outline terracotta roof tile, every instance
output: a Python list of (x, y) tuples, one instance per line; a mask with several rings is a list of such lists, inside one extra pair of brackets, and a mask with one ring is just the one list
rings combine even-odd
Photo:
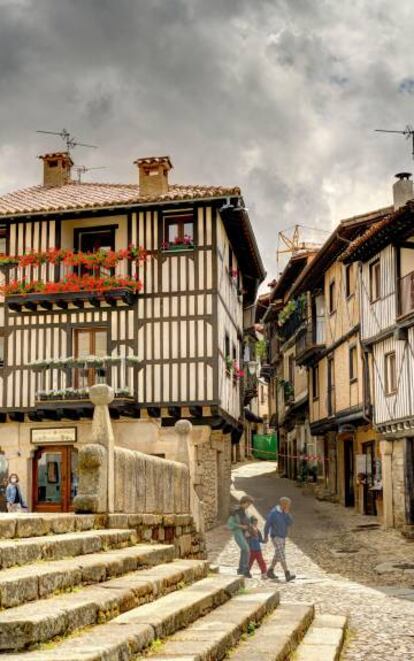
[(130, 205), (142, 203), (175, 201), (228, 196), (237, 196), (241, 194), (238, 187), (231, 188), (218, 186), (182, 185), (170, 185), (167, 193), (159, 196), (141, 196), (137, 185), (127, 184), (83, 183), (71, 182), (62, 186), (56, 187), (45, 187), (41, 185), (20, 190), (0, 196), (0, 216), (7, 216), (46, 212)]

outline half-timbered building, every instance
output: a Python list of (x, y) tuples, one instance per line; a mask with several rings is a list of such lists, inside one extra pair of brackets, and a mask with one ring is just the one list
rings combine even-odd
[(201, 489), (205, 490), (207, 525), (226, 513), (220, 509), (229, 480), (231, 445), (238, 442), (242, 434), (243, 381), (241, 374), (244, 308), (253, 304), (264, 273), (250, 221), (238, 187), (172, 185), (168, 180), (172, 165), (168, 156), (137, 159), (137, 183), (130, 184), (77, 183), (71, 179), (72, 159), (67, 152), (43, 155), (43, 184), (0, 196), (0, 245), (4, 297), (1, 304), (0, 439), (4, 467), (19, 473), (32, 508), (39, 510), (68, 510), (76, 490), (76, 447), (89, 439), (92, 410), (86, 389), (97, 380), (103, 380), (113, 387), (115, 396), (110, 408), (117, 443), (170, 458), (175, 436), (171, 428), (177, 419), (186, 418), (194, 423), (193, 437), (198, 451)]
[(381, 513), (382, 503), (373, 491), (365, 497), (358, 475), (359, 454), (373, 455), (373, 462), (379, 445), (377, 435), (371, 424), (371, 402), (369, 397), (367, 360), (360, 341), (360, 313), (358, 279), (356, 265), (346, 266), (339, 259), (349, 242), (362, 234), (369, 227), (386, 216), (391, 209), (387, 208), (341, 221), (312, 260), (300, 274), (290, 291), (290, 296), (295, 302), (306, 296), (306, 320), (296, 337), (296, 364), (306, 366), (308, 373), (309, 403), (309, 418), (311, 434), (319, 439), (317, 444), (323, 451), (325, 485), (320, 495), (339, 502), (346, 506), (354, 506), (361, 512), (372, 514)]
[(380, 438), (381, 455), (377, 446), (374, 458), (367, 456), (366, 461), (361, 467), (363, 482), (375, 492), (375, 488), (383, 488), (384, 512), (384, 524), (389, 527), (395, 526), (411, 533), (414, 529), (414, 399), (413, 395), (414, 365), (414, 201), (413, 183), (408, 173), (400, 173), (394, 186), (394, 207), (386, 217), (372, 226), (349, 246), (342, 258), (346, 268), (358, 268), (360, 273), (361, 337), (363, 348), (369, 359), (370, 392), (373, 405), (373, 421)]
[(296, 358), (297, 344), (296, 339), (306, 321), (306, 299), (304, 295), (298, 302), (290, 297), (291, 290), (298, 277), (318, 252), (316, 246), (300, 248), (292, 255), (280, 276), (272, 285), (269, 297), (269, 305), (263, 317), (269, 346), (269, 362), (267, 375), (269, 380), (269, 406), (270, 424), (277, 429), (279, 448), (278, 452), (279, 472), (291, 479), (295, 479), (315, 471), (320, 473), (323, 468), (323, 463), (318, 470), (316, 438), (311, 435), (309, 423), (308, 380), (306, 368), (298, 364)]

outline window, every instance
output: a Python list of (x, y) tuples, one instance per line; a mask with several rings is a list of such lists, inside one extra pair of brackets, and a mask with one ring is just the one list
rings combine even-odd
[(381, 294), (380, 287), (380, 273), (381, 275), (380, 266), (380, 260), (378, 259), (373, 262), (369, 265), (370, 287), (370, 301), (373, 302), (379, 299)]
[[(75, 250), (87, 253), (91, 253), (99, 251), (103, 251), (108, 252), (115, 249), (115, 233), (117, 226), (99, 226), (75, 229), (74, 234), (74, 244)], [(78, 275), (91, 274), (101, 277), (113, 274), (113, 269), (105, 268), (101, 266), (92, 271), (84, 266), (74, 268), (79, 271)]]
[(164, 242), (163, 247), (166, 249), (176, 246), (191, 247), (194, 245), (194, 218), (192, 213), (180, 214), (174, 213), (176, 214), (169, 214), (164, 216)]
[(315, 365), (312, 369), (312, 393), (313, 399), (315, 399), (319, 398), (319, 365)]
[(4, 255), (7, 254), (7, 227), (4, 225), (0, 225), (0, 254)]
[(4, 356), (5, 344), (5, 340), (4, 335), (2, 330), (0, 333), (0, 367), (4, 365)]
[(230, 339), (228, 333), (225, 333), (224, 344), (224, 356), (226, 368), (226, 372), (227, 376), (229, 376), (231, 371), (231, 364), (232, 360), (231, 358)]
[(262, 384), (260, 387), (260, 403), (263, 404), (265, 403), (265, 396), (264, 387)]
[(232, 275), (233, 271), (233, 253), (232, 249), (229, 244), (228, 249), (228, 270), (230, 275)]
[(237, 351), (236, 346), (233, 342), (232, 349), (232, 355), (233, 375), (233, 381), (236, 382), (237, 380), (235, 368), (234, 368), (237, 363)]
[(395, 352), (391, 352), (386, 354), (384, 358), (385, 366), (385, 394), (389, 395), (395, 393), (397, 390), (396, 362), (396, 356)]
[[(91, 356), (102, 357), (108, 355), (107, 346), (107, 330), (100, 328), (94, 328), (90, 329), (75, 329), (74, 334), (74, 343), (75, 357), (80, 358)], [(103, 370), (98, 368), (74, 368), (74, 385), (78, 388), (84, 388), (93, 385), (98, 381), (97, 377), (105, 375), (101, 374)]]
[(353, 264), (348, 264), (346, 265), (345, 266), (345, 294), (346, 298), (349, 298), (354, 292), (354, 285), (352, 268)]
[(335, 295), (336, 289), (335, 280), (332, 280), (329, 285), (329, 313), (331, 314), (335, 312), (336, 308)]
[(349, 348), (349, 376), (350, 382), (356, 381), (358, 377), (357, 360), (357, 347), (354, 345)]
[(294, 385), (295, 369), (295, 359), (293, 355), (290, 355), (288, 359), (288, 379), (292, 386)]

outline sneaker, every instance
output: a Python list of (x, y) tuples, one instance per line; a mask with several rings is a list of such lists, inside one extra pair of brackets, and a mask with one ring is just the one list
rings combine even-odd
[(271, 569), (268, 569), (267, 574), (266, 574), (268, 578), (272, 579), (276, 579), (277, 581), (277, 577), (274, 573), (273, 569), (269, 568)]
[(252, 578), (252, 573), (251, 575), (250, 571), (247, 571), (242, 574), (247, 578)]
[(296, 577), (296, 575), (292, 574), (289, 572), (288, 571), (285, 575), (286, 582), (289, 582), (295, 579)]
[(261, 577), (263, 580), (267, 580), (268, 578), (267, 573), (263, 573), (262, 572)]

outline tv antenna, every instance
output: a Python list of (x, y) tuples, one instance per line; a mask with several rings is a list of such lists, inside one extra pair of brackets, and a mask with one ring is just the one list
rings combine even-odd
[(412, 156), (414, 160), (414, 129), (411, 125), (407, 125), (405, 129), (403, 130), (390, 130), (378, 129), (374, 130), (377, 132), (392, 133), (400, 134), (405, 136), (407, 140), (411, 138), (412, 140)]
[(98, 146), (85, 143), (78, 142), (76, 138), (71, 136), (69, 132), (64, 128), (60, 132), (40, 130), (35, 131), (38, 133), (46, 134), (55, 135), (59, 136), (66, 144), (67, 151), (70, 152), (70, 150), (77, 146), (92, 148), (96, 148)]
[(81, 183), (81, 179), (82, 175), (89, 171), (94, 170), (106, 169), (106, 166), (92, 167), (87, 167), (83, 165), (81, 165), (74, 168), (77, 173), (78, 184), (79, 183)]

